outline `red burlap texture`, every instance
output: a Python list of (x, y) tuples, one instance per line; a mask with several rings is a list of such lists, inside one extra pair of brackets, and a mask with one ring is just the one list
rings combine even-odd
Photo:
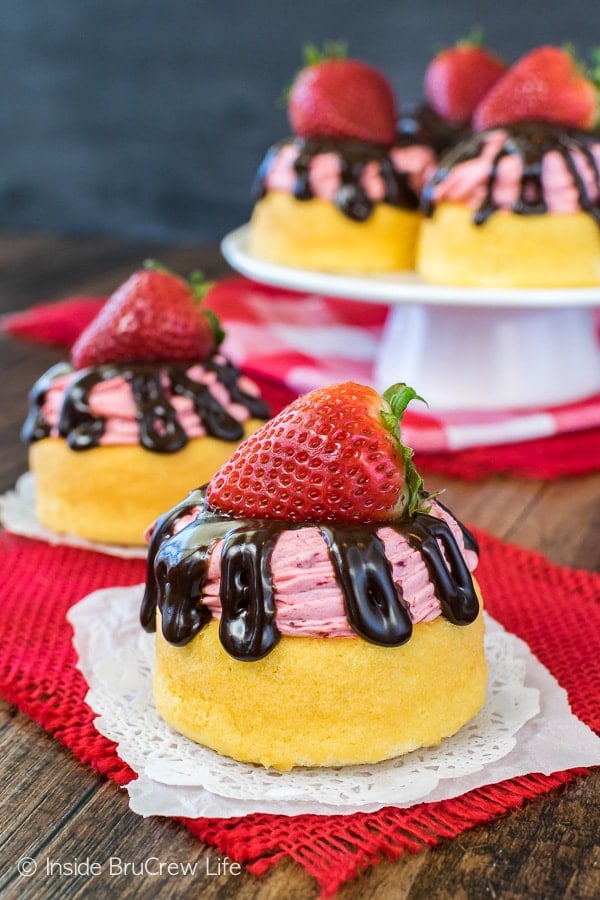
[[(132, 585), (144, 580), (144, 563), (139, 560), (122, 560), (93, 552), (57, 547), (0, 532), (0, 571), (3, 599), (0, 616), (0, 692), (68, 748), (82, 761), (122, 786), (132, 778), (132, 771), (117, 756), (114, 745), (95, 731), (92, 712), (85, 704), (86, 685), (77, 668), (70, 627), (64, 618), (69, 607), (95, 589), (113, 585)], [(581, 769), (547, 776), (532, 774), (472, 791), (461, 798), (403, 809), (387, 808), (376, 813), (325, 817), (306, 815), (290, 817), (257, 814), (229, 820), (217, 819), (180, 820), (194, 835), (259, 875), (285, 856), (294, 860), (319, 881), (323, 898), (333, 895), (340, 886), (367, 866), (447, 840), (478, 824), (484, 823), (586, 773)], [(482, 553), (478, 574), (490, 613), (514, 633), (522, 637), (568, 692), (574, 713), (596, 731), (600, 729), (600, 575), (553, 566), (541, 555), (506, 544), (478, 531)]]
[(495, 474), (501, 474), (524, 479), (540, 479), (546, 481), (554, 481), (563, 477), (584, 475), (600, 470), (600, 427), (577, 432), (495, 446), (478, 447), (444, 453), (415, 453), (415, 463), (422, 472), (433, 472), (470, 481), (480, 480)]

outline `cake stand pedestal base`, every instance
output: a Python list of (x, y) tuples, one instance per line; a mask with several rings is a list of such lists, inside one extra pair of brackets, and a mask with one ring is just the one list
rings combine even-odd
[(391, 307), (375, 367), (376, 386), (381, 391), (399, 380), (408, 383), (426, 399), (431, 410), (491, 410), (555, 406), (589, 397), (600, 390), (600, 352), (596, 338), (592, 310), (584, 308), (514, 308), (404, 304)]

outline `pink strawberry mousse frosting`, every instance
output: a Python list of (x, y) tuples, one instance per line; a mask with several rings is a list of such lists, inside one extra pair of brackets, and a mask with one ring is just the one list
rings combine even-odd
[[(552, 149), (543, 154), (541, 161), (541, 178), (543, 198), (549, 213), (564, 214), (580, 211), (582, 192), (593, 204), (598, 202), (598, 171), (600, 167), (600, 141), (588, 144), (590, 157), (576, 145), (570, 146), (568, 157), (575, 170), (574, 176), (564, 155)], [(461, 203), (473, 209), (479, 208), (486, 200), (495, 159), (502, 149), (510, 148), (511, 135), (506, 129), (498, 128), (490, 131), (484, 136), (481, 150), (477, 155), (448, 166), (442, 177), (431, 182), (427, 188), (433, 203), (448, 202)], [(508, 151), (497, 163), (492, 184), (491, 200), (498, 209), (513, 210), (521, 194), (524, 172), (524, 161), (520, 154)], [(582, 181), (579, 187), (576, 182), (577, 177)], [(445, 166), (442, 160), (441, 169)]]
[[(336, 637), (357, 638), (356, 633), (351, 628), (345, 614), (342, 591), (335, 577), (325, 541), (316, 527), (307, 526), (283, 531), (279, 536), (271, 557), (271, 568), (275, 595), (277, 628), (282, 635), (312, 637)], [(387, 559), (391, 565), (393, 578), (406, 605), (412, 624), (431, 621), (441, 615), (441, 606), (421, 553), (411, 547), (406, 538), (391, 528), (384, 525), (376, 532), (384, 544)], [(212, 548), (207, 580), (203, 588), (203, 601), (216, 619), (220, 619), (221, 609), (219, 598), (221, 549), (223, 542), (219, 539)], [(476, 552), (465, 548), (461, 529), (452, 516), (433, 501), (430, 514), (447, 522), (470, 571), (476, 568), (478, 560)], [(174, 526), (174, 534), (194, 522), (202, 510), (198, 507), (180, 518)], [(153, 529), (152, 525), (145, 536), (148, 541)]]
[[(89, 395), (90, 414), (95, 418), (102, 418), (106, 420), (105, 430), (99, 440), (100, 445), (122, 445), (139, 444), (139, 423), (131, 387), (124, 377), (118, 376), (94, 384)], [(201, 364), (193, 364), (186, 373), (191, 380), (207, 386), (210, 392), (230, 416), (240, 422), (246, 421), (251, 414), (243, 405), (232, 402), (225, 386), (218, 381), (216, 373), (208, 370)], [(175, 395), (171, 392), (168, 376), (165, 370), (161, 375), (166, 396), (176, 412), (177, 420), (189, 438), (203, 437), (207, 433), (193, 407), (193, 401), (188, 397)], [(77, 373), (73, 372), (55, 378), (47, 391), (42, 409), (43, 416), (50, 425), (52, 437), (58, 437), (58, 425), (66, 390)], [(252, 380), (243, 375), (238, 380), (239, 389), (252, 396), (259, 396), (259, 389)], [(217, 356), (214, 361), (224, 363), (226, 358)]]
[[(309, 175), (309, 185), (313, 196), (317, 199), (332, 202), (335, 194), (342, 183), (342, 160), (336, 152), (323, 152), (314, 154), (310, 162)], [(389, 156), (396, 170), (407, 175), (411, 187), (416, 194), (420, 193), (426, 174), (434, 163), (435, 157), (433, 151), (428, 146), (415, 144), (408, 146), (390, 148)], [(269, 166), (265, 174), (264, 187), (271, 191), (279, 191), (292, 194), (298, 177), (295, 164), (301, 152), (301, 145), (295, 142), (289, 142), (282, 145), (269, 161)], [(378, 162), (374, 160), (365, 165), (360, 178), (361, 187), (372, 202), (382, 202), (387, 193)]]

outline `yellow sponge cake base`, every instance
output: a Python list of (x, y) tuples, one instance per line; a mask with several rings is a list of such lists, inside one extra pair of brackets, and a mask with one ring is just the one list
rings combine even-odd
[(335, 273), (369, 273), (410, 269), (414, 267), (416, 243), (421, 216), (418, 212), (402, 209), (383, 203), (377, 203), (370, 217), (362, 222), (352, 220), (337, 209), (332, 202), (317, 199), (299, 200), (281, 191), (270, 191), (256, 205), (251, 219), (248, 250), (257, 258), (291, 267)]
[(479, 226), (472, 223), (473, 210), (458, 203), (439, 203), (431, 218), (423, 219), (417, 254), (417, 270), (424, 279), (435, 284), (489, 287), (539, 288), (582, 287), (600, 284), (600, 229), (589, 214), (581, 212), (565, 214), (519, 215), (502, 210), (495, 211), (486, 222)]
[(477, 713), (484, 703), (487, 672), (484, 651), (484, 624), (482, 614), (469, 626), (455, 626), (441, 616), (431, 622), (414, 625), (412, 637), (405, 645), (393, 648), (373, 645), (360, 638), (283, 637), (271, 653), (256, 662), (237, 661), (228, 655), (219, 641), (217, 622), (213, 620), (187, 644), (178, 648), (167, 643), (160, 631), (160, 616), (157, 625), (154, 694), (159, 714), (178, 732), (229, 757), (283, 770), (298, 766), (319, 766), (375, 762), (438, 742), (457, 731)]

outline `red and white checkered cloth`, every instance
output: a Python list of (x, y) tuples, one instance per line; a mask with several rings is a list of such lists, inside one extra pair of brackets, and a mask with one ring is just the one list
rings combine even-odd
[[(224, 349), (228, 356), (269, 388), (269, 400), (275, 413), (295, 396), (322, 385), (349, 380), (374, 384), (373, 365), (389, 310), (389, 306), (294, 292), (268, 286), (236, 276), (218, 281), (207, 296), (207, 304), (217, 313), (227, 333)], [(583, 401), (550, 408), (509, 411), (457, 411), (434, 414), (414, 404), (406, 411), (403, 421), (403, 439), (416, 451), (430, 455), (464, 451), (470, 448), (508, 446), (531, 440), (590, 433), (595, 458), (600, 454), (596, 429), (600, 429), (600, 393)], [(40, 342), (70, 345), (99, 310), (105, 298), (73, 297), (56, 303), (42, 304), (22, 313), (5, 316), (0, 325), (9, 333)]]
[[(374, 385), (373, 366), (389, 307), (383, 304), (366, 303), (288, 291), (259, 284), (239, 276), (218, 282), (206, 299), (224, 323), (227, 334), (224, 350), (235, 362), (259, 375), (284, 384), (292, 391), (299, 394), (323, 385), (348, 380)], [(600, 425), (600, 393), (583, 401), (550, 408), (512, 411), (456, 411), (434, 414), (409, 407), (403, 419), (403, 439), (417, 451), (435, 452), (504, 444), (590, 429)]]

